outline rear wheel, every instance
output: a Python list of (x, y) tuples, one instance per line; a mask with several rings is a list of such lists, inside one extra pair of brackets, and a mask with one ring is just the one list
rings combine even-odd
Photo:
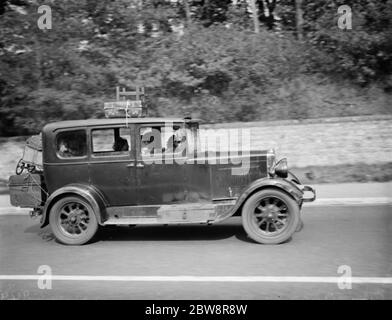
[(70, 197), (65, 197), (56, 202), (50, 210), (49, 221), (52, 231), (59, 242), (69, 245), (81, 245), (87, 243), (96, 234), (98, 227), (96, 216), (90, 204), (83, 199), (75, 196), (68, 196)]
[(288, 195), (281, 191), (273, 189), (264, 189), (251, 196), (245, 203), (242, 210), (242, 218), (243, 226), (249, 237), (258, 243), (267, 244), (278, 244), (288, 240), (295, 232), (300, 222), (300, 212), (298, 204)]

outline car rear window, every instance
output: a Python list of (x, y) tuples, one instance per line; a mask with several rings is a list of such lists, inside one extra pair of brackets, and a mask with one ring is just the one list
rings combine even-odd
[(64, 158), (85, 157), (87, 153), (87, 138), (85, 130), (75, 130), (69, 131), (60, 132), (57, 136), (56, 144), (57, 154), (59, 157)]

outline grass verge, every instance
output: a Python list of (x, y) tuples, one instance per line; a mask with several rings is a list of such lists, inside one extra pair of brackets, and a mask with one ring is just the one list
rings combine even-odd
[(392, 181), (392, 162), (377, 164), (371, 165), (362, 163), (356, 164), (348, 164), (332, 166), (310, 166), (303, 168), (294, 168), (290, 169), (300, 180), (304, 184), (342, 183), (355, 182), (361, 183), (368, 182), (385, 182)]

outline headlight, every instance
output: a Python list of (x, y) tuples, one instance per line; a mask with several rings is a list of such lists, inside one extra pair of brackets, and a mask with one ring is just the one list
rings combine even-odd
[(287, 178), (288, 174), (288, 169), (287, 160), (288, 159), (284, 158), (280, 160), (279, 160), (275, 166), (274, 169), (276, 175), (282, 178)]
[(275, 152), (274, 149), (269, 149), (267, 153), (267, 171), (268, 171), (270, 175), (274, 175), (275, 156)]

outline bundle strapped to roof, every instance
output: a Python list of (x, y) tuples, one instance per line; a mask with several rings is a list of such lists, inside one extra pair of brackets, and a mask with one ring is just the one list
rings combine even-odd
[(144, 88), (136, 87), (136, 91), (126, 91), (124, 87), (121, 91), (119, 87), (116, 87), (116, 101), (104, 103), (104, 110), (106, 118), (133, 118), (142, 117), (146, 115), (145, 99)]

